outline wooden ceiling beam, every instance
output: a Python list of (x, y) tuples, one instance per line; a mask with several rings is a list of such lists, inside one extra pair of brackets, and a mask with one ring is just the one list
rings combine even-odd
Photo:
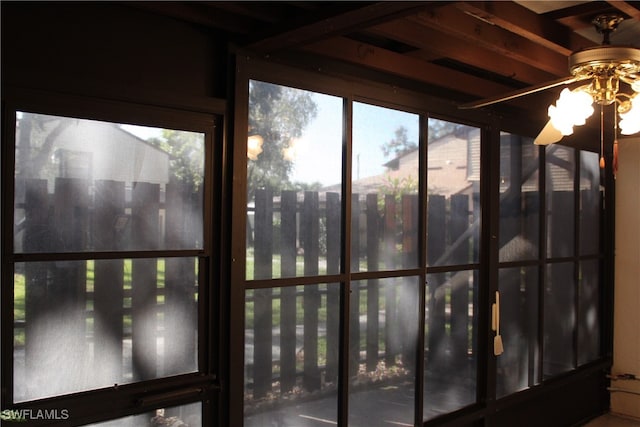
[(273, 24), (278, 24), (283, 18), (283, 14), (279, 8), (273, 7), (266, 2), (261, 3), (247, 2), (218, 1), (214, 3), (209, 3), (217, 10), (221, 10), (241, 16), (245, 16), (258, 21), (267, 22)]
[(410, 18), (423, 25), (440, 31), (469, 43), (525, 63), (559, 77), (568, 75), (567, 57), (495, 25), (483, 22), (459, 10), (453, 4), (428, 11), (421, 12)]
[(468, 64), (479, 69), (484, 69), (496, 74), (527, 84), (535, 84), (554, 79), (554, 75), (530, 66), (522, 62), (507, 58), (492, 51), (467, 43), (462, 40), (450, 37), (436, 30), (429, 28), (407, 19), (401, 19), (377, 25), (371, 29), (373, 33), (390, 39), (397, 40), (405, 44), (421, 49), (416, 52), (410, 52), (406, 55), (427, 59), (431, 57), (446, 57), (458, 62)]
[[(627, 1), (613, 0), (608, 0), (607, 3), (634, 19), (640, 21), (640, 9), (636, 6)], [(637, 5), (639, 2), (633, 2)]]
[(274, 35), (252, 43), (247, 47), (253, 50), (264, 52), (271, 52), (298, 47), (304, 44), (314, 42), (326, 38), (349, 33), (386, 20), (398, 18), (426, 8), (425, 4), (421, 2), (393, 1), (395, 2), (378, 2), (371, 4), (367, 4), (354, 10), (320, 20), (316, 22)]
[(500, 1), (464, 1), (455, 4), (457, 8), (470, 15), (490, 24), (495, 25), (523, 37), (562, 55), (567, 56), (576, 51), (596, 45), (592, 41), (575, 33), (569, 28), (550, 19), (536, 13), (514, 2)]
[(214, 10), (208, 7), (206, 3), (190, 2), (175, 2), (169, 1), (165, 2), (161, 1), (157, 2), (137, 1), (132, 2), (123, 2), (128, 6), (134, 7), (189, 22), (208, 27), (221, 29), (234, 34), (246, 34), (252, 30), (252, 23), (246, 19), (222, 10)]
[(341, 37), (318, 42), (303, 46), (303, 50), (335, 59), (399, 76), (479, 97), (486, 97), (511, 90), (509, 87), (467, 74), (373, 46), (368, 44)]

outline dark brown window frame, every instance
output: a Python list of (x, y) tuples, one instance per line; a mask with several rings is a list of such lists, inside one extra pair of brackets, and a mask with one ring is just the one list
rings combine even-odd
[[(480, 270), (478, 355), (478, 369), (477, 403), (427, 423), (425, 425), (445, 423), (458, 418), (453, 424), (490, 417), (498, 410), (519, 401), (539, 396), (547, 386), (564, 382), (569, 385), (573, 377), (585, 377), (610, 366), (610, 334), (606, 326), (610, 321), (610, 292), (603, 283), (612, 275), (612, 256), (605, 255), (609, 243), (601, 238), (599, 254), (578, 254), (579, 209), (574, 210), (576, 233), (574, 237), (575, 256), (549, 259), (544, 251), (546, 246), (545, 209), (544, 197), (540, 207), (540, 258), (533, 260), (498, 262), (499, 169), (500, 159), (499, 146), (500, 130), (533, 137), (538, 129), (535, 123), (527, 123), (507, 114), (500, 116), (485, 112), (461, 112), (454, 104), (413, 91), (353, 78), (353, 70), (328, 72), (298, 68), (301, 64), (297, 61), (259, 58), (243, 52), (236, 57), (234, 148), (234, 185), (233, 217), (243, 217), (245, 212), (246, 176), (246, 149), (248, 106), (248, 81), (252, 79), (343, 97), (345, 106), (343, 126), (346, 130), (343, 152), (343, 199), (350, 198), (351, 150), (351, 102), (360, 101), (420, 114), (422, 133), (426, 128), (425, 123), (427, 116), (480, 127), (482, 136), (481, 171), (481, 257), (479, 263), (462, 266), (428, 267), (396, 271), (349, 273), (350, 203), (342, 202), (343, 253), (341, 275), (249, 281), (244, 276), (244, 243), (232, 245), (231, 291), (231, 306), (244, 307), (244, 290), (335, 281), (340, 281), (342, 299), (340, 316), (342, 325), (341, 352), (348, 348), (349, 282), (362, 279), (417, 275), (424, 279), (427, 274), (465, 269)], [(546, 266), (558, 262), (573, 262), (577, 269), (580, 261), (601, 260), (600, 288), (601, 296), (601, 350), (599, 359), (579, 367), (576, 359), (573, 371), (541, 381), (536, 387), (496, 400), (496, 362), (489, 352), (494, 337), (490, 332), (490, 318), (488, 310), (493, 294), (497, 289), (497, 275), (500, 267), (537, 266), (541, 273)], [(229, 363), (229, 420), (238, 425), (243, 418), (242, 357)], [(243, 336), (243, 310), (237, 310), (230, 316), (230, 349), (240, 350)], [(339, 384), (338, 411), (338, 425), (348, 425), (348, 385)], [(422, 425), (422, 380), (418, 374), (416, 386), (416, 425)], [(613, 229), (612, 220), (601, 207), (601, 234)], [(426, 177), (425, 144), (421, 144), (421, 187)], [(544, 170), (545, 155), (540, 155), (541, 195), (545, 191)], [(420, 202), (421, 234), (426, 223), (426, 203)], [(232, 233), (238, 236), (237, 242), (244, 242), (244, 229), (236, 223)], [(578, 187), (580, 149), (576, 147), (576, 177), (573, 186)], [(543, 339), (542, 318), (543, 298), (539, 302), (540, 345)], [(340, 375), (347, 379), (348, 365), (342, 357)], [(420, 241), (421, 262), (425, 259), (425, 238)], [(424, 351), (424, 324), (422, 324), (419, 351)], [(609, 172), (604, 178), (606, 188), (611, 185), (611, 176)], [(544, 289), (542, 273), (539, 279), (541, 293)], [(572, 345), (577, 346), (577, 324)], [(424, 310), (424, 289), (420, 310)], [(541, 345), (539, 363), (544, 359)], [(607, 203), (611, 203), (611, 196), (606, 193)]]
[[(67, 410), (68, 418), (54, 424), (75, 425), (111, 420), (161, 408), (201, 402), (203, 425), (213, 425), (219, 414), (219, 311), (220, 251), (222, 211), (212, 209), (220, 204), (222, 193), (222, 127), (226, 103), (217, 101), (207, 104), (190, 105), (170, 101), (158, 104), (131, 103), (120, 100), (55, 93), (37, 89), (9, 88), (3, 93), (2, 168), (3, 210), (2, 249), (2, 289), (3, 313), (13, 313), (13, 264), (18, 262), (53, 261), (57, 260), (80, 261), (92, 259), (119, 259), (191, 257), (198, 260), (198, 366), (195, 372), (85, 391), (17, 403), (13, 402), (13, 351), (9, 352), (13, 347), (13, 316), (2, 317), (2, 346), (4, 350), (2, 362), (2, 410)], [(47, 253), (13, 253), (13, 208), (15, 123), (17, 111), (21, 111), (199, 132), (205, 135), (204, 183), (203, 226), (203, 249), (181, 250), (143, 250)], [(52, 422), (47, 420), (28, 421), (25, 425), (43, 425)]]

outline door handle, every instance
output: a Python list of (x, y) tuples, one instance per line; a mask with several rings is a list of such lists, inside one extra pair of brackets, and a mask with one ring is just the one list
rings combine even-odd
[(492, 330), (497, 333), (494, 338), (494, 355), (497, 356), (501, 355), (504, 351), (504, 349), (501, 335), (500, 334), (500, 295), (499, 291), (495, 291), (495, 302), (492, 306)]

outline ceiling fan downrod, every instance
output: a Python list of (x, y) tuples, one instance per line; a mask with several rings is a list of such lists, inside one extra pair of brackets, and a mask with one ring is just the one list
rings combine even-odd
[(610, 34), (615, 31), (620, 23), (625, 19), (621, 16), (616, 14), (603, 14), (595, 17), (592, 21), (594, 25), (597, 32), (603, 35), (602, 45), (610, 45)]
[(615, 102), (619, 89), (619, 80), (631, 84), (638, 78), (636, 77), (640, 72), (640, 48), (610, 45), (610, 34), (615, 31), (623, 19), (620, 15), (612, 14), (598, 15), (592, 21), (599, 33), (603, 34), (603, 41), (601, 46), (593, 47), (572, 53), (569, 58), (569, 72), (578, 80), (591, 80), (591, 85), (585, 90), (592, 95), (595, 103), (605, 105), (609, 105)]

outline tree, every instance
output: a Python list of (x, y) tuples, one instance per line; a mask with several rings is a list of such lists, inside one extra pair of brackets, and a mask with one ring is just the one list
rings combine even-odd
[(159, 148), (169, 154), (170, 158), (170, 167), (171, 179), (175, 182), (187, 185), (194, 193), (197, 192), (203, 180), (204, 166), (204, 139), (201, 133), (162, 129), (162, 139), (158, 138), (151, 138), (147, 142)]
[(428, 126), (428, 139), (430, 143), (434, 141), (450, 134), (459, 132), (469, 128), (467, 125), (441, 120), (430, 118)]
[(317, 106), (313, 100), (311, 92), (258, 81), (251, 81), (249, 91), (249, 135), (258, 135), (263, 138), (262, 151), (255, 160), (248, 159), (248, 200), (253, 200), (256, 189), (267, 188), (276, 191), (292, 187), (289, 177), (293, 163), (284, 154), (284, 150), (290, 146), (295, 140), (301, 136), (305, 128), (317, 115)]
[(385, 157), (387, 157), (393, 153), (394, 157), (398, 157), (411, 151), (417, 148), (417, 142), (409, 141), (408, 136), (408, 129), (404, 126), (400, 126), (394, 131), (395, 137), (386, 143), (381, 146), (382, 150)]

